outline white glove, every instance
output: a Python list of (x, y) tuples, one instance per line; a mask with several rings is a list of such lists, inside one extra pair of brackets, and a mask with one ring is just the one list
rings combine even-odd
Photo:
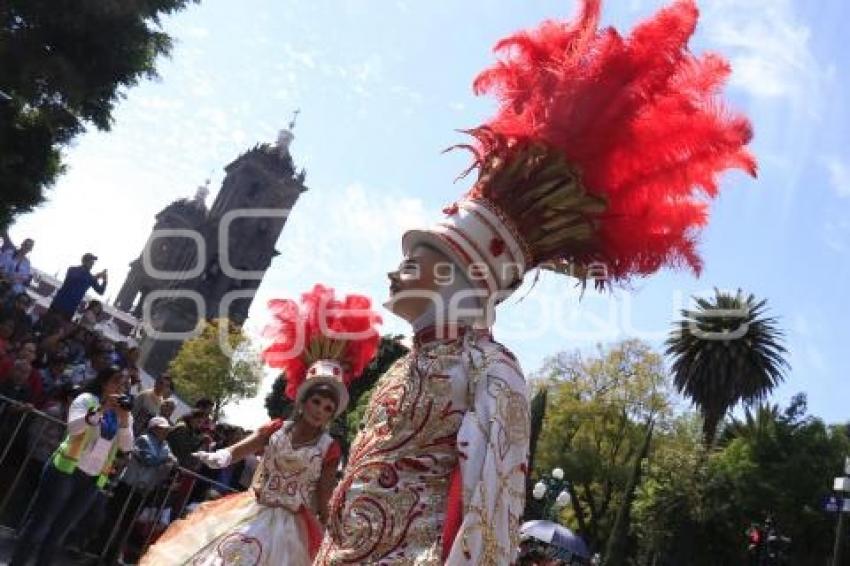
[(193, 453), (192, 456), (197, 458), (205, 465), (213, 469), (219, 469), (229, 466), (232, 460), (232, 454), (228, 449), (223, 448), (213, 452), (204, 452), (202, 451)]

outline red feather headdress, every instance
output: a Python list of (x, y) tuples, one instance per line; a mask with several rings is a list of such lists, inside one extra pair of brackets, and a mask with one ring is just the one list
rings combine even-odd
[[(474, 152), (478, 179), (464, 199), (445, 210), (449, 217), (438, 232), (448, 249), (477, 252), (478, 259), (495, 271), (507, 272), (498, 253), (504, 249), (504, 231), (490, 230), (457, 216), (466, 208), (469, 215), (497, 216), (517, 240), (513, 256), (521, 258), (525, 271), (538, 265), (584, 278), (599, 265), (607, 282), (623, 282), (635, 276), (649, 275), (664, 266), (688, 267), (698, 274), (702, 263), (696, 249), (698, 231), (707, 223), (709, 199), (718, 195), (718, 174), (732, 167), (756, 175), (756, 161), (745, 147), (753, 135), (747, 118), (728, 110), (718, 94), (731, 69), (718, 54), (693, 55), (687, 47), (699, 14), (693, 0), (679, 0), (636, 27), (626, 39), (612, 28), (599, 28), (600, 0), (582, 0), (579, 17), (572, 22), (546, 21), (534, 30), (523, 31), (498, 42), (494, 49), (505, 57), (475, 78), (475, 93), (494, 93), (501, 103), (497, 115), (483, 125), (468, 132), (476, 139), (468, 148)], [(502, 290), (514, 289), (522, 280), (496, 273), (495, 286)], [(424, 239), (411, 237), (406, 248)]]
[(302, 294), (300, 305), (297, 301), (276, 299), (269, 302), (269, 308), (274, 320), (265, 330), (264, 335), (272, 341), (263, 353), (264, 359), (269, 366), (286, 372), (286, 395), (296, 401), (299, 392), (305, 384), (321, 374), (323, 369), (330, 369), (334, 375), (330, 375), (342, 386), (346, 387), (361, 375), (365, 368), (376, 355), (380, 338), (377, 328), (381, 321), (380, 315), (371, 310), (371, 299), (360, 295), (347, 295), (341, 299), (336, 298), (333, 289), (316, 284), (310, 292)]

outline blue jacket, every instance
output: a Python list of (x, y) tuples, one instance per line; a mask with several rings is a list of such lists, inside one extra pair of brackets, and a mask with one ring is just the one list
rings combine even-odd
[(156, 436), (150, 433), (142, 434), (136, 441), (135, 446), (136, 455), (144, 466), (151, 467), (162, 465), (170, 461), (173, 457), (167, 442), (159, 440)]
[(68, 315), (73, 315), (89, 288), (94, 289), (97, 293), (102, 295), (105, 290), (106, 283), (99, 284), (97, 280), (91, 272), (83, 266), (79, 265), (68, 269), (62, 285), (55, 295), (51, 304), (51, 308)]
[(121, 481), (127, 484), (143, 490), (151, 489), (157, 486), (167, 475), (169, 469), (164, 465), (175, 460), (167, 443), (159, 440), (153, 433), (147, 433), (138, 437), (135, 442), (135, 447), (129, 462), (122, 475)]

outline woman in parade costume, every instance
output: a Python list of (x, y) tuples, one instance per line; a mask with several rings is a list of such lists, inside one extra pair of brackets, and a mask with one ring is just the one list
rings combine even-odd
[(270, 304), (276, 323), (266, 331), (274, 342), (263, 352), (267, 364), (283, 370), (287, 377), (287, 395), (296, 402), (292, 421), (273, 421), (236, 445), (210, 453), (202, 452), (196, 455), (211, 468), (222, 468), (266, 448), (249, 491), (203, 504), (186, 519), (174, 523), (142, 559), (142, 565), (226, 565), (305, 566), (310, 564), (322, 538), (322, 526), (327, 516), (327, 504), (334, 482), (340, 456), (339, 444), (327, 433), (327, 425), (345, 410), (348, 403), (347, 385), (358, 376), (376, 354), (379, 336), (375, 326), (379, 321), (366, 297), (350, 295), (341, 300), (335, 299), (333, 290), (317, 285), (311, 292), (303, 295), (301, 306), (293, 301), (275, 300)]
[(718, 173), (735, 166), (755, 175), (755, 161), (745, 148), (751, 137), (749, 121), (725, 108), (718, 94), (728, 74), (728, 64), (717, 55), (694, 56), (686, 48), (699, 16), (692, 0), (680, 0), (639, 25), (626, 39), (612, 28), (599, 29), (600, 0), (583, 0), (578, 18), (570, 22), (547, 21), (535, 30), (518, 33), (496, 44), (505, 57), (475, 80), (476, 92), (496, 92), (501, 103), (495, 118), (470, 131), (477, 179), (468, 194), (445, 210), (446, 218), (431, 229), (410, 231), (401, 240), (405, 260), (391, 276), (389, 309), (412, 324), (415, 348), (381, 377), (364, 414), (364, 426), (352, 446), (346, 470), (331, 499), (328, 530), (316, 564), (449, 565), (508, 565), (516, 559), (528, 450), (527, 392), (521, 371), (510, 352), (490, 337), (494, 307), (519, 287), (528, 271), (543, 268), (608, 287), (650, 274), (665, 266), (701, 268), (696, 246), (699, 229), (706, 224), (709, 198), (717, 194)]

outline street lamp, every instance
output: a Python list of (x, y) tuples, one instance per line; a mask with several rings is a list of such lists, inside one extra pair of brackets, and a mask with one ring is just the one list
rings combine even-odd
[(564, 479), (564, 471), (560, 468), (554, 468), (549, 476), (543, 476), (533, 487), (532, 492), (532, 496), (535, 500), (540, 501), (543, 507), (543, 516), (557, 522), (558, 511), (571, 503), (571, 497), (568, 490), (568, 484)]
[(532, 493), (533, 498), (539, 501), (539, 500), (543, 499), (547, 491), (547, 487), (542, 481), (538, 481), (534, 486)]
[(564, 490), (559, 493), (555, 500), (555, 504), (560, 507), (565, 507), (571, 503), (571, 497), (568, 491)]
[(834, 480), (833, 490), (838, 493), (838, 500), (837, 511), (838, 515), (833, 553), (833, 566), (840, 566), (842, 561), (844, 522), (844, 518), (845, 512), (849, 509), (845, 509), (848, 500), (843, 497), (850, 491), (850, 473), (850, 457), (846, 457), (844, 465), (845, 477), (836, 477)]
[(13, 100), (12, 97), (5, 92), (1, 90), (0, 91), (0, 103), (4, 103), (9, 102)]

